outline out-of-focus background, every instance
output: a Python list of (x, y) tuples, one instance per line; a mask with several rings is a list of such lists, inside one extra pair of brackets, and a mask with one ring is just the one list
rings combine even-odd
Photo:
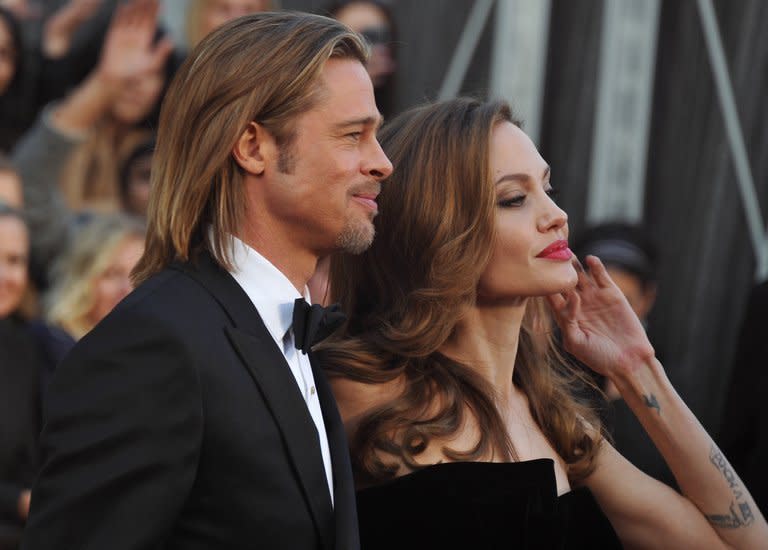
[[(46, 383), (62, 355), (132, 289), (128, 274), (140, 253), (158, 108), (167, 84), (191, 47), (210, 30), (235, 16), (266, 9), (302, 10), (337, 17), (370, 40), (373, 56), (369, 67), (380, 111), (388, 118), (421, 102), (465, 94), (508, 99), (552, 170), (552, 181), (569, 216), (572, 239), (578, 252), (598, 254), (607, 262), (642, 320), (673, 383), (705, 427), (734, 452), (744, 451), (733, 463), (742, 476), (758, 460), (755, 448), (768, 449), (768, 408), (761, 407), (759, 388), (768, 388), (768, 83), (768, 1), (751, 0), (163, 0), (158, 16), (127, 42), (114, 15), (118, 0), (0, 0), (0, 385), (10, 396), (0, 397), (0, 416), (10, 420), (0, 447), (13, 450), (0, 457), (0, 548), (4, 524), (24, 522), (18, 508), (37, 464), (35, 442)], [(768, 494), (757, 494), (748, 475), (745, 481), (764, 508)]]

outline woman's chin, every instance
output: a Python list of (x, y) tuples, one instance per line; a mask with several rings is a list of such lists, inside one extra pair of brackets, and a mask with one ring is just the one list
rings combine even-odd
[(576, 287), (578, 280), (578, 275), (574, 267), (569, 264), (570, 272), (564, 275), (563, 277), (557, 284), (553, 285), (556, 288), (550, 294), (566, 292), (572, 290)]

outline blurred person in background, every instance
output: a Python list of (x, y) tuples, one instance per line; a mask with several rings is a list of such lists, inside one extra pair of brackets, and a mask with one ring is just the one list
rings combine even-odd
[(370, 76), (374, 86), (374, 91), (378, 108), (385, 118), (393, 114), (396, 62), (396, 36), (394, 19), (388, 3), (380, 0), (343, 0), (333, 4), (328, 8), (327, 13), (365, 37), (371, 47), (371, 57), (367, 67)]
[[(606, 222), (586, 229), (575, 241), (573, 250), (577, 257), (596, 256), (602, 261), (611, 277), (627, 299), (631, 307), (647, 331), (648, 317), (656, 301), (658, 281), (658, 247), (644, 226), (623, 222)], [(593, 378), (596, 384), (604, 393), (608, 401), (607, 406), (601, 396), (591, 395), (602, 415), (603, 420), (617, 450), (632, 463), (647, 474), (673, 487), (677, 487), (674, 477), (663, 458), (613, 383), (608, 379), (585, 367), (585, 372)]]
[(23, 46), (21, 30), (17, 19), (10, 10), (0, 6), (0, 152), (10, 152), (13, 146), (29, 124), (32, 115), (30, 111), (29, 102), (24, 98), (23, 79)]
[(120, 194), (123, 211), (142, 218), (146, 219), (151, 185), (151, 165), (155, 147), (155, 139), (154, 134), (148, 134), (132, 147), (121, 164), (120, 171)]
[(61, 5), (45, 22), (41, 39), (41, 48), (43, 56), (52, 61), (66, 57), (71, 51), (72, 44), (76, 33), (85, 23), (91, 19), (102, 5), (105, 0), (69, 0)]
[(0, 152), (0, 202), (17, 209), (21, 209), (23, 205), (23, 192), (21, 179), (13, 164), (7, 156)]
[(768, 388), (768, 281), (764, 281), (751, 288), (742, 320), (723, 413), (719, 431), (719, 441), (731, 459), (736, 470), (749, 487), (758, 506), (764, 514), (768, 514), (768, 417), (768, 407), (765, 402), (765, 393)]
[(274, 11), (279, 9), (279, 0), (189, 0), (189, 6), (187, 11), (186, 26), (187, 44), (189, 49), (194, 48), (200, 40), (214, 30), (231, 20), (244, 15), (265, 11)]
[(32, 260), (37, 272), (46, 272), (58, 253), (65, 248), (71, 232), (72, 212), (93, 211), (118, 211), (123, 208), (120, 172), (122, 165), (138, 144), (146, 140), (149, 134), (146, 125), (152, 126), (160, 100), (171, 71), (170, 54), (173, 47), (169, 39), (157, 37), (157, 20), (158, 2), (154, 0), (131, 0), (118, 7), (111, 21), (98, 66), (67, 98), (46, 108), (36, 123), (25, 135), (14, 150), (12, 157), (23, 179), (28, 218), (32, 232)]
[(37, 462), (36, 438), (40, 428), (40, 362), (34, 342), (23, 326), (24, 322), (18, 315), (27, 287), (27, 275), (26, 266), (29, 242), (27, 230), (20, 213), (0, 202), (0, 548), (14, 548), (19, 537), (21, 527), (28, 513), (31, 486)]
[[(330, 283), (332, 301), (339, 301), (349, 320), (328, 339), (314, 347), (329, 375), (347, 431), (358, 488), (357, 499), (362, 549), (493, 548), (765, 548), (768, 525), (725, 458), (671, 385), (635, 313), (598, 258), (588, 255), (583, 267), (569, 250), (567, 214), (554, 203), (549, 167), (515, 121), (506, 103), (462, 98), (419, 107), (395, 118), (378, 133), (383, 148), (397, 168), (382, 186), (373, 245), (359, 255), (332, 255)], [(573, 395), (574, 375), (552, 338), (552, 316), (560, 328), (564, 350), (614, 382), (674, 471), (683, 494), (648, 476), (629, 463), (602, 436), (599, 417)]]
[[(158, 1), (154, 0), (133, 0), (119, 6), (114, 15), (103, 46), (99, 65), (64, 101), (48, 106), (36, 125), (24, 138), (21, 148), (38, 148), (38, 155), (46, 155), (47, 176), (39, 179), (58, 181), (68, 206), (75, 210), (91, 209), (111, 211), (119, 210), (119, 155), (126, 141), (135, 140), (147, 123), (153, 125), (163, 92), (169, 78), (168, 67), (173, 45), (168, 37), (157, 38)], [(22, 173), (26, 185), (41, 185), (28, 178)], [(51, 150), (65, 149), (66, 155), (46, 153)]]
[(53, 285), (46, 299), (47, 319), (49, 323), (66, 331), (72, 337), (72, 343), (85, 335), (119, 303), (133, 288), (129, 274), (143, 253), (144, 247), (145, 226), (140, 220), (121, 214), (97, 215), (80, 230), (73, 239), (70, 250), (60, 258), (59, 263), (54, 269)]
[(37, 438), (41, 425), (41, 398), (45, 367), (38, 344), (28, 328), (27, 315), (23, 311), (28, 285), (27, 265), (29, 246), (29, 235), (21, 213), (0, 202), (0, 550), (15, 548), (29, 510), (30, 489), (38, 463)]

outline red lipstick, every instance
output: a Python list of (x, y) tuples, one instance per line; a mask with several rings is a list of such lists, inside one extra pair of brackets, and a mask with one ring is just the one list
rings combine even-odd
[(573, 255), (572, 251), (568, 248), (568, 244), (566, 240), (557, 240), (548, 246), (535, 257), (540, 258), (563, 261), (564, 260), (570, 260)]

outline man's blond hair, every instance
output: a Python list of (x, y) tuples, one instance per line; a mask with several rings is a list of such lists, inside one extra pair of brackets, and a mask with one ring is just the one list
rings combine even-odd
[[(175, 260), (188, 261), (199, 249), (207, 249), (218, 263), (227, 269), (232, 265), (227, 243), (229, 235), (237, 233), (244, 218), (246, 201), (241, 170), (232, 157), (232, 149), (250, 122), (255, 121), (271, 133), (280, 147), (289, 147), (297, 117), (312, 108), (318, 101), (320, 72), (329, 58), (348, 58), (367, 62), (368, 50), (361, 37), (333, 19), (304, 13), (285, 12), (281, 13), (259, 13), (239, 18), (214, 31), (199, 43), (176, 74), (162, 105), (156, 149), (153, 161), (145, 253), (132, 274), (137, 285)], [(206, 238), (210, 226), (211, 238)]]

